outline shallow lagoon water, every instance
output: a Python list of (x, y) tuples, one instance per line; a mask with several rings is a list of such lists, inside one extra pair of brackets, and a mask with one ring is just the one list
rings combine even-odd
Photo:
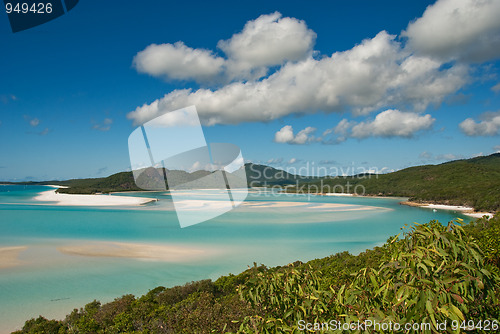
[[(159, 285), (168, 287), (206, 278), (214, 279), (229, 273), (239, 273), (255, 262), (269, 266), (282, 265), (298, 260), (305, 261), (347, 250), (355, 254), (383, 243), (391, 236), (399, 233), (404, 224), (423, 223), (436, 219), (444, 223), (458, 217), (467, 221), (471, 219), (457, 212), (432, 210), (398, 205), (402, 199), (394, 198), (342, 197), (315, 196), (253, 192), (249, 194), (245, 205), (207, 222), (181, 229), (178, 222), (168, 193), (146, 193), (119, 194), (125, 196), (157, 197), (160, 201), (141, 207), (68, 207), (51, 205), (33, 200), (37, 193), (51, 189), (44, 186), (0, 186), (0, 247), (28, 246), (19, 256), (20, 266), (0, 269), (0, 332), (4, 333), (21, 327), (25, 320), (40, 315), (50, 318), (61, 318), (75, 307), (80, 307), (95, 299), (106, 302), (127, 293), (141, 295)], [(215, 255), (183, 262), (169, 262), (147, 259), (67, 255), (57, 249), (64, 246), (83, 245), (97, 242), (116, 242), (213, 248), (219, 250)]]

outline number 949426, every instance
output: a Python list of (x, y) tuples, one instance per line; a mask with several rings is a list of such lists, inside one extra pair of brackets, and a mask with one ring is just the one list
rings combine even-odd
[(16, 4), (8, 3), (5, 4), (6, 14), (16, 13), (20, 13), (25, 14), (29, 13), (38, 14), (48, 14), (52, 13), (52, 3), (45, 3), (39, 2), (41, 3), (14, 3)]

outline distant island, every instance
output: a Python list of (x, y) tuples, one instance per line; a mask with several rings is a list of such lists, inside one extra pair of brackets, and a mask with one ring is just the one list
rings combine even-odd
[[(252, 187), (278, 187), (288, 192), (311, 193), (327, 193), (332, 192), (353, 193), (362, 187), (363, 193), (357, 195), (407, 197), (411, 203), (429, 203), (472, 207), (475, 211), (496, 212), (500, 211), (500, 152), (486, 156), (482, 156), (469, 159), (457, 160), (435, 165), (426, 165), (411, 167), (390, 173), (384, 174), (361, 174), (349, 176), (301, 176), (268, 166), (249, 163), (245, 164), (248, 185)], [(132, 172), (120, 172), (104, 178), (75, 179), (62, 181), (26, 182), (15, 183), (9, 182), (2, 182), (8, 184), (46, 185), (53, 184), (68, 187), (58, 189), (58, 193), (77, 194), (90, 194), (133, 191), (139, 191), (143, 190), (136, 186)], [(196, 176), (185, 172), (182, 172), (187, 180)]]

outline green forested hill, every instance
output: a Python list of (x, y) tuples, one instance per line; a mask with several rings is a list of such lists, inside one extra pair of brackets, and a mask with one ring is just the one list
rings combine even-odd
[[(437, 165), (426, 165), (407, 168), (393, 173), (355, 177), (328, 178), (308, 184), (309, 186), (314, 184), (320, 188), (320, 192), (327, 192), (337, 186), (336, 192), (342, 189), (346, 192), (354, 192), (354, 187), (359, 186), (355, 189), (360, 195), (363, 190), (365, 195), (377, 195), (410, 197), (411, 201), (440, 203), (444, 204), (473, 206), (477, 211), (498, 211), (500, 207), (500, 154), (496, 153), (489, 156), (453, 161)], [(307, 186), (302, 189), (307, 190)]]
[[(478, 211), (500, 211), (500, 152), (492, 155), (448, 162), (437, 165), (427, 165), (412, 167), (386, 174), (367, 174), (344, 177), (307, 177), (299, 176), (268, 166), (249, 163), (245, 164), (248, 184), (252, 186), (277, 186), (298, 185), (297, 189), (291, 188), (287, 191), (310, 192), (335, 192), (356, 193), (362, 195), (376, 195), (409, 197), (411, 201), (472, 206)], [(104, 193), (118, 191), (137, 191), (141, 189), (136, 186), (131, 172), (121, 172), (105, 178), (85, 179), (79, 179), (63, 181), (31, 182), (22, 184), (53, 184), (70, 186), (66, 189), (59, 189), (59, 192), (89, 194), (100, 192)], [(192, 174), (180, 171), (171, 171), (177, 174), (178, 179), (187, 181), (201, 177), (197, 174)]]
[(64, 193), (81, 194), (91, 194), (100, 192), (104, 193), (120, 191), (140, 191), (141, 189), (136, 186), (132, 172), (123, 172), (114, 174), (105, 178), (79, 179), (57, 182), (54, 184), (66, 186), (70, 188), (59, 188), (58, 192)]
[(321, 179), (317, 177), (312, 177), (300, 176), (293, 174), (287, 172), (287, 171), (260, 164), (247, 163), (245, 165), (245, 169), (249, 186), (267, 186), (282, 185), (280, 186), (288, 185), (292, 185), (298, 182), (309, 182)]

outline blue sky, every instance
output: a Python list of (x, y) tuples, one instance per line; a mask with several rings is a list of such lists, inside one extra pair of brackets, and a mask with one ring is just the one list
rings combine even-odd
[(0, 72), (0, 181), (43, 180), (106, 176), (129, 168), (127, 138), (138, 124), (163, 113), (194, 104), (198, 109), (208, 141), (239, 144), (246, 160), (286, 168), (314, 172), (314, 166), (373, 169), (382, 172), (428, 163), (436, 163), (500, 151), (500, 80), (499, 76), (500, 42), (499, 1), (411, 1), (327, 1), (177, 2), (153, 1), (131, 2), (82, 0), (74, 9), (61, 17), (38, 27), (12, 34), (5, 12), (0, 15), (0, 37), (2, 44)]

